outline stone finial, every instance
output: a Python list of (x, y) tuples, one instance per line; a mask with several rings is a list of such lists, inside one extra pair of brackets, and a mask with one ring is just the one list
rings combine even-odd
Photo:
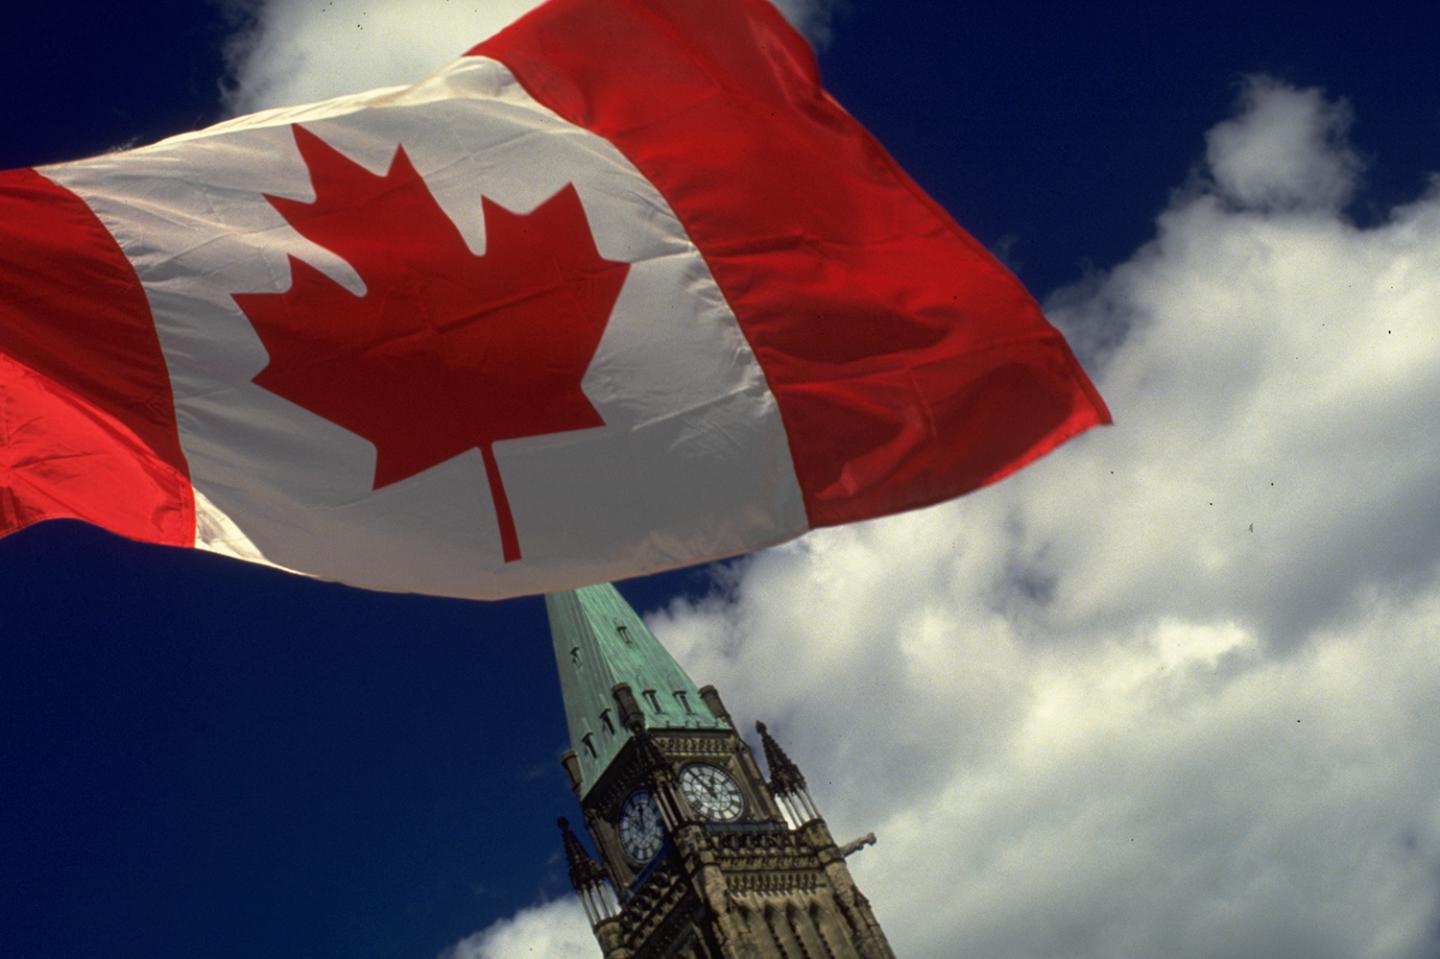
[(702, 701), (711, 713), (733, 727), (732, 718), (722, 701), (715, 687), (709, 684), (700, 687), (698, 691)]
[(618, 708), (621, 725), (632, 733), (637, 733), (645, 728), (644, 712), (639, 705), (629, 684), (624, 682), (614, 684), (612, 691), (612, 696)]
[(562, 832), (571, 882), (576, 891), (580, 892), (602, 883), (606, 877), (604, 869), (590, 857), (574, 833), (566, 817), (560, 817), (557, 821), (557, 826)]
[(582, 772), (578, 758), (574, 751), (566, 751), (561, 758), (561, 763), (573, 791), (579, 799), (582, 783)]
[(778, 794), (787, 794), (806, 790), (806, 781), (799, 769), (773, 738), (763, 722), (756, 722), (756, 728), (761, 738), (766, 761), (770, 774), (770, 784), (772, 791)]

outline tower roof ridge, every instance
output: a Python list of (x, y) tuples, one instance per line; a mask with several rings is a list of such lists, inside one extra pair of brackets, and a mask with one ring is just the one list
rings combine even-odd
[(612, 584), (604, 583), (546, 595), (545, 601), (573, 750), (580, 768), (580, 795), (584, 796), (633, 734), (627, 728), (614, 695), (616, 685), (628, 684), (646, 729), (730, 729), (729, 721), (711, 711), (693, 682)]

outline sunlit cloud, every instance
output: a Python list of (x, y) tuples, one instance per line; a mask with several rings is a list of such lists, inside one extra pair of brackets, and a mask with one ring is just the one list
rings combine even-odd
[(439, 959), (520, 959), (527, 956), (548, 959), (595, 959), (597, 944), (578, 899), (571, 898), (538, 905), (496, 922), (484, 930), (456, 944), (442, 953)]

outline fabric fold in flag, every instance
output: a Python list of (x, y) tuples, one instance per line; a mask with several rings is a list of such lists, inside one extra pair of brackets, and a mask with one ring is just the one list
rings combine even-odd
[(0, 175), (0, 534), (49, 518), (77, 517), (139, 540), (196, 547), (364, 587), (486, 599), (553, 590), (737, 555), (826, 526), (937, 503), (1000, 479), (1110, 416), (1065, 342), (1016, 279), (925, 194), (866, 131), (822, 90), (811, 49), (765, 0), (552, 0), (417, 85), (265, 112), (126, 152)]

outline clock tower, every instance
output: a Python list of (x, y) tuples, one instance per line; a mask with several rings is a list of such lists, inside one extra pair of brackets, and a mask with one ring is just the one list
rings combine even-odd
[(587, 911), (604, 959), (888, 959), (895, 957), (866, 900), (852, 880), (845, 858), (874, 837), (837, 846), (809, 794), (803, 775), (762, 724), (756, 724), (770, 777), (765, 777), (713, 686), (697, 687), (608, 583), (545, 597), (572, 745), (562, 760), (583, 812), (583, 827), (599, 856), (593, 859), (567, 821), (559, 821), (572, 882)]

